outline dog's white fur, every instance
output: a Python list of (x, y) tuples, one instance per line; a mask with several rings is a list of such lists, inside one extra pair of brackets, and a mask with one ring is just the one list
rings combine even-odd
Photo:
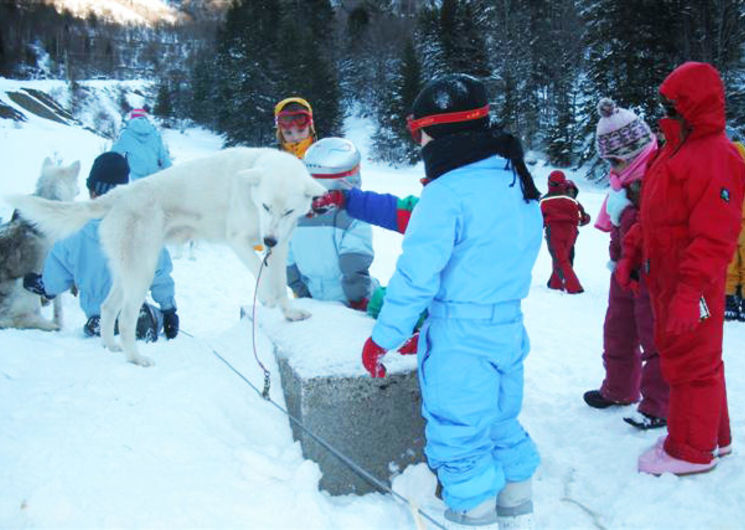
[[(0, 328), (39, 329), (47, 331), (59, 330), (62, 323), (62, 310), (60, 296), (53, 299), (54, 315), (53, 322), (46, 319), (40, 314), (40, 297), (25, 290), (22, 284), (24, 274), (31, 273), (41, 273), (44, 261), (53, 243), (52, 239), (33, 230), (23, 218), (9, 222), (0, 228), (0, 235), (3, 254), (0, 258)], [(70, 201), (76, 197), (79, 192), (77, 180), (81, 164), (77, 161), (68, 166), (55, 165), (48, 156), (43, 162), (40, 175), (36, 184), (35, 196), (50, 200), (61, 201)]]
[[(279, 305), (288, 321), (310, 317), (306, 311), (291, 307), (286, 288), (286, 267), (289, 239), (298, 219), (309, 211), (312, 197), (325, 193), (325, 189), (310, 176), (303, 163), (292, 155), (274, 149), (235, 147), (226, 149), (214, 155), (180, 164), (125, 186), (119, 186), (101, 197), (86, 202), (62, 203), (21, 196), (8, 197), (8, 201), (55, 239), (79, 230), (89, 219), (102, 218), (98, 233), (112, 273), (112, 288), (102, 306), (101, 333), (105, 347), (113, 351), (124, 349), (129, 361), (144, 366), (152, 364), (151, 360), (139, 354), (135, 342), (135, 330), (138, 313), (153, 278), (160, 249), (167, 243), (182, 243), (190, 239), (227, 243), (256, 278), (262, 262), (253, 247), (259, 244), (272, 248), (266, 272), (259, 287), (258, 298), (267, 306)], [(114, 323), (118, 315), (121, 347), (114, 338)]]

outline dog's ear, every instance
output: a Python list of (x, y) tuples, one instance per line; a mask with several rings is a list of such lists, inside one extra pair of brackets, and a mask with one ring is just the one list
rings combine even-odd
[(327, 192), (326, 188), (314, 180), (310, 180), (306, 185), (305, 194), (307, 197), (311, 198), (323, 195)]
[(239, 171), (237, 175), (239, 179), (250, 186), (257, 186), (261, 181), (263, 173), (263, 170), (259, 168), (252, 168)]
[(76, 178), (79, 174), (81, 165), (80, 161), (76, 161), (68, 167), (68, 174)]

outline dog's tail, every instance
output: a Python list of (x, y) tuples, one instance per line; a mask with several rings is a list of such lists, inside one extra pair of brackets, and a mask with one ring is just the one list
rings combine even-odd
[(108, 194), (90, 201), (76, 202), (53, 201), (30, 195), (12, 195), (5, 198), (6, 202), (19, 210), (21, 217), (35, 225), (45, 234), (56, 240), (67, 236), (79, 230), (84, 224), (90, 220), (104, 217), (114, 204), (114, 197)]

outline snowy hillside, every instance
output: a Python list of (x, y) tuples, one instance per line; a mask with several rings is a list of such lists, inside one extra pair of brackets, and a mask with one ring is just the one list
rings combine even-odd
[(65, 10), (81, 18), (85, 18), (90, 15), (124, 24), (152, 25), (160, 22), (173, 23), (177, 22), (182, 15), (165, 1), (161, 0), (52, 0), (53, 5), (60, 11)]
[[(318, 490), (319, 468), (303, 457), (285, 416), (265, 402), (210, 352), (214, 347), (257, 386), (263, 377), (251, 355), (249, 324), (239, 320), (239, 307), (250, 300), (254, 280), (227, 248), (200, 243), (194, 260), (174, 260), (176, 296), (183, 329), (193, 335), (141, 346), (157, 365), (146, 369), (125, 363), (122, 355), (106, 352), (97, 340), (84, 339), (81, 329), (85, 319), (75, 298), (63, 294), (65, 325), (60, 333), (0, 329), (0, 528), (219, 528), (286, 529), (417, 529), (409, 509), (387, 494), (334, 497)], [(735, 451), (711, 473), (688, 478), (643, 476), (636, 472), (636, 457), (662, 433), (637, 431), (622, 421), (634, 408), (592, 410), (582, 402), (583, 391), (598, 387), (602, 379), (602, 326), (608, 296), (607, 235), (587, 226), (580, 231), (575, 268), (586, 292), (575, 297), (546, 289), (551, 257), (542, 248), (524, 309), (532, 350), (526, 364), (525, 403), (521, 418), (543, 455), (533, 488), (538, 529), (741, 529), (745, 520), (745, 467), (740, 442), (745, 435), (745, 323), (725, 324), (725, 358)], [(94, 157), (109, 147), (110, 141), (87, 130), (30, 115), (25, 123), (0, 118), (0, 195), (31, 192), (45, 155), (68, 162), (82, 160), (81, 187)], [(420, 193), (421, 167), (397, 170), (363, 161), (363, 188), (403, 195)], [(435, 480), (424, 464), (408, 467), (394, 481), (394, 489), (433, 515), (444, 508), (433, 496)], [(221, 139), (204, 130), (190, 129), (183, 133), (167, 130), (165, 137), (176, 164), (220, 149)], [(376, 258), (371, 273), (386, 284), (400, 250), (400, 235), (374, 228)], [(259, 329), (258, 353), (273, 374), (272, 399), (284, 403), (270, 342)], [(579, 200), (594, 217), (605, 192), (573, 176), (581, 189)], [(366, 151), (371, 130), (365, 121), (347, 120), (347, 136)], [(347, 335), (340, 329), (334, 340), (358, 345), (367, 337)], [(334, 309), (315, 303), (313, 319), (329, 318)], [(542, 190), (550, 167), (531, 167)], [(3, 95), (18, 86), (0, 78), (0, 99), (13, 106)], [(7, 219), (11, 209), (2, 202), (0, 216)]]

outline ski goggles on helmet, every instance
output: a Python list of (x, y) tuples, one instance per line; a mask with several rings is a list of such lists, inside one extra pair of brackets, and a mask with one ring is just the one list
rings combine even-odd
[(311, 124), (312, 118), (309, 112), (305, 110), (301, 110), (297, 111), (284, 111), (279, 113), (276, 117), (276, 125), (282, 129), (290, 129), (294, 128), (299, 129), (303, 129)]
[(431, 115), (416, 119), (412, 114), (407, 117), (407, 127), (413, 139), (417, 144), (421, 143), (422, 133), (421, 129), (425, 127), (442, 124), (461, 122), (479, 119), (486, 117), (489, 111), (489, 106), (488, 104), (480, 108), (476, 109)]

